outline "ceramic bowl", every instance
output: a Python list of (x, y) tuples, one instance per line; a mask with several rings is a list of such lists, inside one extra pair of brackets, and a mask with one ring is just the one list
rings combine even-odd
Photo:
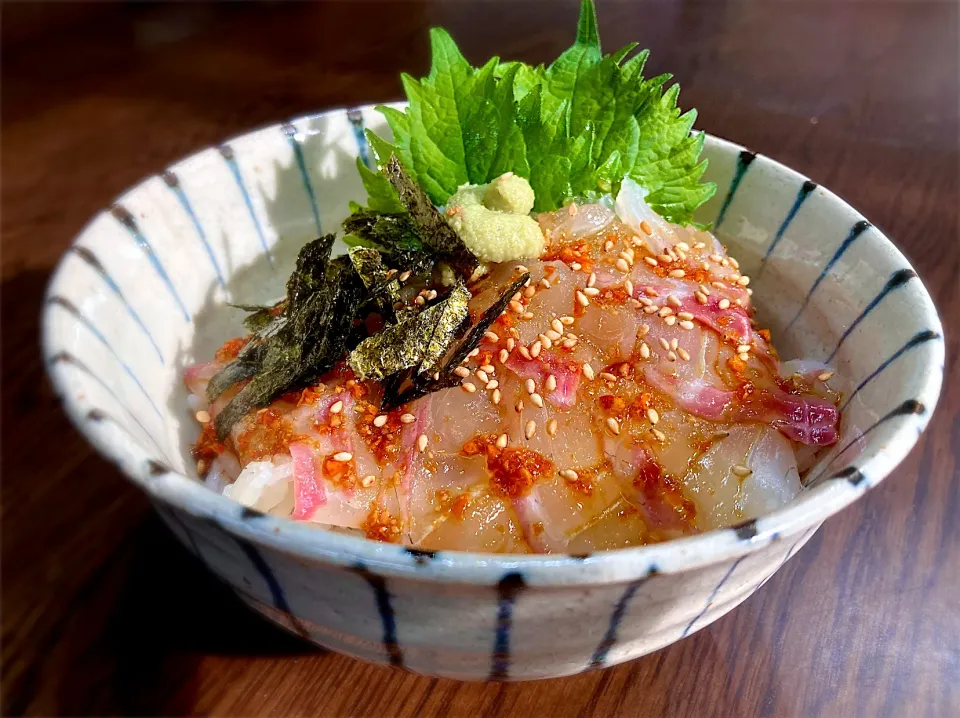
[(821, 523), (881, 481), (905, 457), (930, 418), (940, 390), (944, 357), (941, 325), (929, 295), (904, 257), (884, 235), (838, 197), (777, 162), (720, 139), (707, 137), (705, 152), (719, 192), (701, 211), (752, 278), (761, 321), (771, 328), (783, 356), (808, 356), (833, 362), (850, 388), (842, 404), (843, 438), (814, 466), (798, 499), (771, 514), (729, 529), (657, 545), (585, 555), (493, 555), (424, 551), (338, 534), (253, 512), (205, 488), (195, 477), (188, 447), (197, 432), (180, 379), (183, 367), (241, 331), (237, 315), (223, 301), (255, 302), (279, 296), (299, 246), (322, 232), (336, 230), (351, 200), (365, 197), (355, 167), (356, 158), (371, 163), (362, 127), (387, 132), (378, 113), (368, 107), (327, 112), (258, 130), (197, 153), (133, 188), (91, 220), (64, 257), (50, 285), (43, 319), (45, 356), (53, 382), (71, 419), (95, 447), (147, 493), (176, 537), (247, 603), (288, 629), (333, 650), (427, 674), (463, 679), (530, 679), (563, 675), (622, 662), (665, 646), (706, 626), (745, 600), (810, 539)]

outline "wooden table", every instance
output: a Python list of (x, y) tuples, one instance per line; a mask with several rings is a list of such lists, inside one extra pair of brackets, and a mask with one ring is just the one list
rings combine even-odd
[(900, 243), (945, 311), (949, 377), (934, 420), (913, 453), (876, 491), (832, 520), (764, 588), (741, 607), (693, 637), (632, 663), (572, 678), (528, 684), (463, 684), (402, 673), (307, 647), (248, 612), (174, 543), (138, 492), (88, 447), (64, 418), (44, 377), (38, 346), (37, 318), (45, 284), (57, 258), (88, 218), (126, 187), (180, 157), (236, 132), (313, 110), (397, 97), (399, 70), (425, 71), (427, 26), (442, 23), (476, 62), (492, 53), (538, 62), (552, 58), (571, 41), (576, 12), (573, 4), (463, 2), (201, 5), (5, 5), (3, 22), (2, 291), (3, 367), (2, 596), (3, 714), (457, 715), (832, 716), (960, 716), (960, 308), (958, 5), (951, 2), (704, 2), (600, 3), (600, 26), (608, 50), (634, 39), (652, 50), (649, 72), (672, 71), (683, 85), (682, 103), (700, 108), (700, 127), (784, 162), (844, 196)]

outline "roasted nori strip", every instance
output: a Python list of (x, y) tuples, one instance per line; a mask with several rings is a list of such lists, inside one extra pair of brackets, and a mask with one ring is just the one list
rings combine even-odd
[(467, 247), (434, 206), (426, 193), (406, 172), (396, 155), (392, 155), (382, 170), (397, 191), (401, 202), (408, 210), (411, 221), (417, 229), (421, 240), (426, 249), (442, 257), (465, 278), (469, 278), (479, 263), (478, 259)]
[(381, 253), (377, 250), (364, 247), (354, 247), (349, 250), (349, 256), (354, 268), (374, 302), (378, 311), (385, 320), (391, 322), (396, 320), (395, 315), (394, 304), (400, 301), (400, 284), (397, 278), (397, 270), (389, 271), (383, 261)]
[(363, 286), (348, 257), (329, 258), (335, 235), (327, 235), (306, 245), (298, 256), (297, 267), (287, 283), (287, 305), (284, 311), (282, 326), (263, 341), (260, 365), (250, 381), (217, 415), (215, 427), (218, 440), (224, 441), (232, 425), (255, 407), (265, 405), (284, 392), (309, 385), (320, 375), (331, 369), (344, 353), (363, 294)]
[(252, 332), (257, 332), (263, 330), (281, 314), (286, 303), (286, 300), (282, 300), (273, 305), (228, 304), (233, 307), (249, 313), (249, 316), (245, 317), (243, 321), (243, 326)]
[(524, 273), (520, 278), (510, 285), (469, 330), (466, 336), (444, 363), (437, 378), (430, 374), (422, 373), (415, 377), (391, 377), (390, 381), (384, 383), (382, 410), (390, 410), (433, 392), (458, 385), (462, 380), (453, 372), (479, 344), (490, 327), (503, 312), (512, 298), (530, 279), (529, 273)]
[(435, 370), (438, 362), (448, 351), (464, 318), (468, 316), (468, 303), (471, 296), (464, 283), (458, 283), (446, 298), (414, 314), (403, 317), (399, 323), (387, 327), (362, 342), (350, 355), (348, 363), (358, 377), (364, 379), (383, 380), (402, 371), (416, 367), (417, 373)]
[(342, 222), (344, 233), (355, 235), (375, 245), (377, 249), (387, 252), (405, 251), (422, 252), (424, 248), (416, 227), (407, 213), (382, 213), (363, 209), (354, 212)]

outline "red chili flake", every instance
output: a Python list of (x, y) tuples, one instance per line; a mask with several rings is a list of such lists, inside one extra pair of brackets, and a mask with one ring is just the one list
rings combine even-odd
[(401, 535), (401, 524), (400, 520), (392, 516), (386, 508), (374, 504), (360, 528), (364, 531), (367, 538), (383, 542), (398, 543)]
[(249, 341), (250, 337), (241, 337), (228, 340), (216, 351), (215, 356), (216, 361), (220, 363), (226, 363), (236, 358), (241, 350)]
[(486, 435), (477, 437), (466, 442), (461, 449), (461, 454), (468, 457), (485, 453), (487, 469), (494, 493), (505, 498), (518, 499), (529, 494), (538, 479), (551, 475), (555, 471), (552, 462), (538, 452), (522, 447), (508, 447), (504, 449), (496, 447), (496, 435)]
[(268, 408), (257, 412), (256, 417), (249, 427), (240, 433), (236, 441), (237, 452), (244, 464), (286, 452), (291, 439), (291, 429), (281, 413), (272, 408)]
[(771, 333), (769, 329), (760, 329), (757, 333), (768, 343), (772, 341)]

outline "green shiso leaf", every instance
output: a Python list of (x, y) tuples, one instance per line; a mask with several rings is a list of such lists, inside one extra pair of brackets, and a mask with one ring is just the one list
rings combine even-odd
[[(593, 0), (583, 0), (574, 44), (546, 68), (492, 59), (478, 69), (470, 66), (445, 30), (431, 30), (432, 63), (428, 76), (419, 80), (403, 75), (408, 104), (406, 112), (380, 106), (393, 135), (392, 144), (368, 131), (368, 138), (381, 163), (393, 153), (400, 158), (414, 180), (425, 190), (434, 205), (443, 205), (462, 183), (486, 183), (508, 170), (528, 179), (536, 194), (536, 211), (553, 210), (572, 199), (607, 192), (616, 193), (623, 178), (631, 177), (648, 191), (646, 202), (669, 222), (691, 224), (693, 212), (715, 192), (715, 184), (701, 182), (707, 161), (700, 159), (703, 137), (690, 135), (696, 112), (681, 113), (677, 105), (678, 87), (667, 87), (668, 75), (645, 79), (641, 75), (648, 51), (628, 57), (637, 45), (629, 45), (610, 55), (602, 55)], [(361, 172), (369, 194), (368, 207), (393, 212), (396, 199), (374, 173), (364, 167)]]

